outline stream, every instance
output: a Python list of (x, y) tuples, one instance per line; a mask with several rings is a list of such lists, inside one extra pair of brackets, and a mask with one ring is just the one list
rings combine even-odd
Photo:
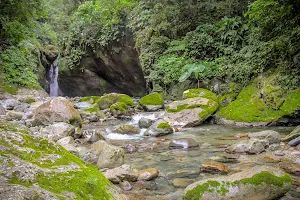
[[(131, 120), (110, 120), (100, 123), (92, 123), (87, 125), (86, 129), (99, 129), (106, 133), (104, 136), (109, 143), (127, 149), (125, 156), (125, 163), (139, 170), (147, 168), (157, 168), (159, 171), (159, 177), (151, 181), (131, 183), (134, 188), (130, 192), (155, 199), (180, 199), (184, 189), (187, 183), (191, 183), (203, 179), (221, 176), (227, 176), (220, 174), (200, 173), (200, 167), (201, 163), (208, 160), (212, 160), (224, 163), (229, 169), (228, 175), (248, 169), (257, 165), (268, 165), (273, 166), (278, 164), (278, 162), (268, 159), (265, 153), (254, 155), (241, 154), (235, 159), (226, 159), (226, 155), (225, 148), (233, 144), (238, 142), (244, 138), (235, 138), (234, 135), (243, 133), (256, 132), (266, 130), (274, 130), (280, 133), (283, 137), (292, 131), (295, 127), (266, 127), (244, 128), (216, 125), (205, 124), (198, 127), (181, 129), (170, 135), (159, 137), (150, 137), (142, 136), (142, 134), (128, 135), (112, 133), (113, 127), (122, 124), (130, 124), (138, 126), (138, 120), (142, 117), (153, 119), (157, 118), (163, 113), (157, 112), (155, 113), (140, 113), (133, 116)], [(168, 144), (171, 140), (180, 138), (191, 138), (198, 142), (201, 147), (190, 149), (170, 149)], [(295, 187), (290, 192), (293, 196), (300, 197), (299, 188)], [(292, 178), (299, 182), (299, 178), (295, 176)], [(146, 130), (141, 129), (141, 133)]]

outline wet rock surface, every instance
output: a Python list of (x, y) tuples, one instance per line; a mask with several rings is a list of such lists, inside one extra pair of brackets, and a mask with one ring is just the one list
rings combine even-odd
[(175, 139), (170, 141), (169, 146), (170, 148), (179, 149), (186, 149), (199, 147), (199, 145), (196, 141), (191, 138), (182, 138), (180, 139)]

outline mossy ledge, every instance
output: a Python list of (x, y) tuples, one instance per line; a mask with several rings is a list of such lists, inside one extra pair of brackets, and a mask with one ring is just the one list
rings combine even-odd
[[(197, 200), (201, 199), (204, 193), (216, 193), (220, 197), (224, 197), (226, 196), (226, 200), (230, 198), (235, 194), (225, 195), (233, 191), (237, 191), (241, 188), (249, 187), (250, 188), (255, 187), (259, 185), (273, 186), (277, 188), (283, 188), (287, 184), (292, 184), (292, 179), (287, 173), (282, 176), (276, 176), (274, 173), (266, 171), (261, 171), (261, 172), (253, 175), (252, 177), (234, 181), (233, 182), (220, 180), (221, 181), (215, 180), (209, 180), (203, 183), (198, 185), (194, 188), (186, 192), (184, 199), (187, 200)], [(280, 194), (288, 192), (284, 189)], [(238, 197), (235, 197), (231, 199), (238, 199)], [(244, 196), (245, 200), (248, 196)]]
[[(59, 146), (44, 139), (32, 136), (28, 130), (19, 128), (18, 126), (0, 120), (0, 145), (2, 146), (0, 156), (0, 164), (2, 168), (7, 169), (6, 162), (11, 166), (9, 172), (1, 174), (8, 182), (5, 184), (12, 184), (21, 185), (29, 188), (35, 184), (51, 193), (61, 199), (67, 199), (65, 192), (73, 193), (75, 195), (75, 199), (83, 200), (88, 199), (93, 199), (106, 200), (113, 199), (112, 195), (106, 190), (112, 184), (92, 165), (86, 163), (60, 146)], [(23, 162), (25, 169), (28, 165), (28, 170), (32, 170), (31, 176), (19, 176), (18, 169), (19, 164)], [(55, 156), (56, 160), (46, 159), (50, 156)]]
[(216, 116), (228, 120), (232, 120), (238, 122), (274, 122), (285, 116), (292, 115), (296, 110), (300, 108), (300, 90), (288, 91), (282, 91), (282, 89), (272, 86), (267, 83), (262, 82), (261, 79), (256, 79), (247, 87), (240, 92), (236, 100), (232, 102), (227, 106), (220, 109)]

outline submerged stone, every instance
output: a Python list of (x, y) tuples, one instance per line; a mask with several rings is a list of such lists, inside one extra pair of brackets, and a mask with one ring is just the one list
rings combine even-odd
[(123, 134), (138, 134), (140, 133), (140, 129), (137, 127), (132, 125), (126, 124), (122, 124), (124, 125), (121, 125), (114, 130), (113, 132)]
[(144, 169), (139, 171), (138, 180), (151, 180), (157, 177), (158, 177), (159, 173), (158, 169), (156, 168), (147, 168), (149, 169)]
[(199, 145), (194, 139), (190, 138), (183, 138), (179, 139), (175, 139), (173, 140), (169, 143), (169, 148), (183, 149), (187, 149), (192, 148), (199, 147)]
[(200, 167), (200, 172), (211, 173), (228, 173), (228, 167), (222, 163), (221, 163), (214, 161), (207, 161), (203, 163), (202, 163)]

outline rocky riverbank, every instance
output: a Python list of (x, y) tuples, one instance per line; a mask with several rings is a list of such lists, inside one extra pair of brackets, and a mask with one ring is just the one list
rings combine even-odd
[[(9, 198), (38, 197), (42, 199), (99, 199), (99, 192), (103, 192), (102, 198), (131, 199), (229, 199), (240, 198), (237, 194), (258, 199), (299, 199), (300, 167), (299, 127), (265, 127), (249, 129), (216, 125), (201, 124), (210, 120), (212, 115), (217, 111), (219, 104), (216, 94), (203, 90), (190, 90), (184, 93), (184, 100), (166, 103), (157, 92), (141, 99), (133, 99), (127, 95), (112, 93), (101, 97), (95, 96), (79, 98), (50, 98), (46, 95), (33, 91), (12, 96), (7, 95), (0, 100), (1, 132), (1, 176), (2, 182), (0, 195), (1, 199)], [(86, 188), (80, 192), (81, 187)], [(11, 193), (15, 189), (17, 193)]]

